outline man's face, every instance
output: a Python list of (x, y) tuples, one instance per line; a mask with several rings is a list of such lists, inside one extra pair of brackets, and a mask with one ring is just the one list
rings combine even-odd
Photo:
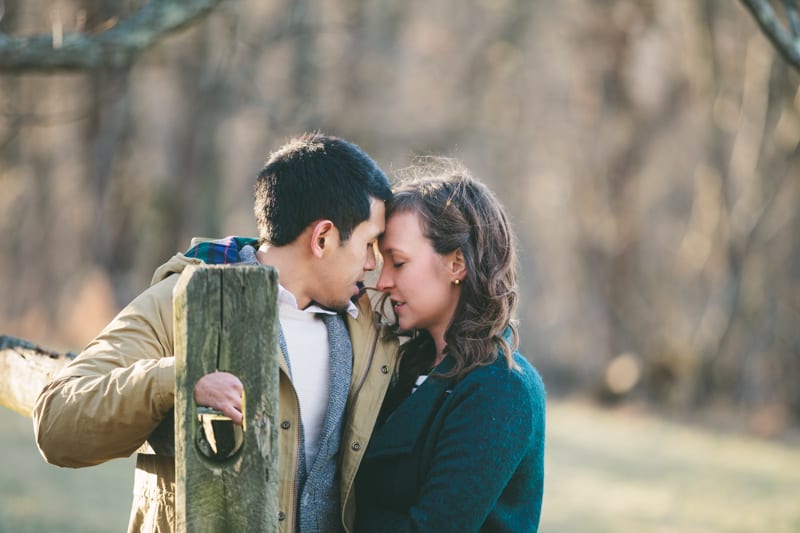
[(355, 227), (348, 240), (343, 243), (337, 237), (332, 244), (332, 248), (317, 268), (319, 280), (317, 293), (312, 298), (319, 304), (332, 309), (343, 310), (347, 308), (349, 301), (360, 292), (357, 283), (364, 281), (365, 273), (376, 268), (376, 244), (385, 227), (385, 202), (372, 198), (370, 204), (370, 217)]

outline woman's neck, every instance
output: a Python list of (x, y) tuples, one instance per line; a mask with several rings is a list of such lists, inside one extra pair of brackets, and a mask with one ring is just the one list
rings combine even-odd
[(447, 346), (447, 343), (444, 339), (444, 331), (431, 331), (429, 328), (428, 333), (433, 340), (433, 344), (436, 348), (436, 356), (433, 360), (433, 366), (435, 366), (442, 362), (444, 358), (444, 350)]
[(433, 336), (436, 352), (436, 354), (433, 363), (434, 367), (438, 365), (442, 362), (445, 357), (444, 351), (446, 347), (446, 343), (443, 335), (439, 336)]

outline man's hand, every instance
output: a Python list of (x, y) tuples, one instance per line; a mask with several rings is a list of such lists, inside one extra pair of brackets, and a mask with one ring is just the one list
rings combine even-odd
[(236, 425), (242, 425), (242, 404), (243, 386), (240, 380), (234, 375), (227, 372), (218, 371), (204, 376), (196, 383), (194, 391), (194, 398), (197, 405), (213, 408), (228, 416)]

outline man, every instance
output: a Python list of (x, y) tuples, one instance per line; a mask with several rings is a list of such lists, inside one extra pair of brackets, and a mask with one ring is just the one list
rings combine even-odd
[[(125, 308), (40, 394), (33, 413), (36, 438), (42, 455), (52, 464), (71, 467), (91, 466), (139, 450), (130, 531), (166, 531), (174, 529), (174, 459), (159, 440), (159, 424), (170, 425), (175, 390), (172, 290), (185, 265), (201, 263), (248, 263), (274, 266), (279, 274), (280, 367), (279, 388), (279, 531), (351, 531), (354, 514), (353, 480), (393, 371), (396, 345), (379, 333), (367, 296), (356, 299), (365, 274), (376, 267), (375, 244), (384, 229), (384, 203), (392, 194), (386, 176), (360, 148), (344, 140), (313, 133), (292, 140), (272, 155), (257, 178), (254, 203), (260, 239), (232, 238), (214, 242), (194, 242), (187, 254), (178, 254), (155, 272), (152, 286)], [(221, 371), (202, 377), (195, 386), (195, 403), (215, 408), (241, 424), (242, 384), (237, 377)]]

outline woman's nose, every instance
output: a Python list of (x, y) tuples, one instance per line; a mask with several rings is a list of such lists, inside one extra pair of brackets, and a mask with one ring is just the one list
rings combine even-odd
[(387, 268), (386, 264), (384, 263), (379, 276), (377, 283), (377, 288), (381, 291), (386, 292), (392, 285), (392, 281)]

